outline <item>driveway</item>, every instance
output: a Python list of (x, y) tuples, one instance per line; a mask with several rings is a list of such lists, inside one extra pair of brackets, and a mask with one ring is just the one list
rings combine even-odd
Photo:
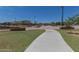
[(66, 43), (60, 34), (60, 33), (54, 30), (46, 30), (45, 32), (35, 39), (25, 51), (26, 52), (72, 52), (73, 51)]

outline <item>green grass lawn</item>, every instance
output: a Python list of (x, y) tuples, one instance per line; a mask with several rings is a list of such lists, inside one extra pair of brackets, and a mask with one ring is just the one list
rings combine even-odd
[(58, 30), (61, 34), (64, 39), (74, 51), (79, 52), (79, 35), (75, 34), (77, 35), (73, 34), (69, 34), (68, 32), (72, 32), (75, 31), (79, 32), (79, 30)]
[(0, 51), (11, 51), (12, 53), (12, 51), (16, 52), (20, 52), (25, 50), (32, 42), (34, 39), (44, 32), (44, 30), (29, 30), (27, 31), (20, 31), (6, 32), (0, 32)]

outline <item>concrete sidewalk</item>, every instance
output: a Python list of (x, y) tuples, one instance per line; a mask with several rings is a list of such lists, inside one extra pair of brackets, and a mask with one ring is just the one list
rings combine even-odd
[(60, 34), (60, 33), (54, 30), (46, 30), (46, 32), (45, 32), (33, 41), (31, 45), (24, 51), (26, 52), (72, 52), (73, 51), (66, 43)]

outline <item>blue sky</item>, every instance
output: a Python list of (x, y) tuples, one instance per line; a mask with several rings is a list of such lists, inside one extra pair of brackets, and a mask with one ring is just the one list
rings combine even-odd
[[(59, 6), (0, 6), (0, 22), (10, 21), (21, 20), (26, 20), (27, 19), (28, 20), (40, 22), (52, 22), (52, 21), (56, 22), (57, 21), (61, 21), (61, 7)], [(65, 19), (72, 16), (79, 15), (79, 7), (77, 6), (65, 6), (64, 9), (64, 19)], [(36, 17), (36, 19), (33, 18)]]

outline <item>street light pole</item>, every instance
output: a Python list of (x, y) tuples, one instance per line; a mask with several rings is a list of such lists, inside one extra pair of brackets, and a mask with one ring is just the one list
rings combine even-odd
[(64, 22), (63, 18), (64, 16), (64, 6), (61, 6), (62, 11), (61, 9), (62, 14), (61, 17), (62, 27), (64, 25), (63, 21)]

